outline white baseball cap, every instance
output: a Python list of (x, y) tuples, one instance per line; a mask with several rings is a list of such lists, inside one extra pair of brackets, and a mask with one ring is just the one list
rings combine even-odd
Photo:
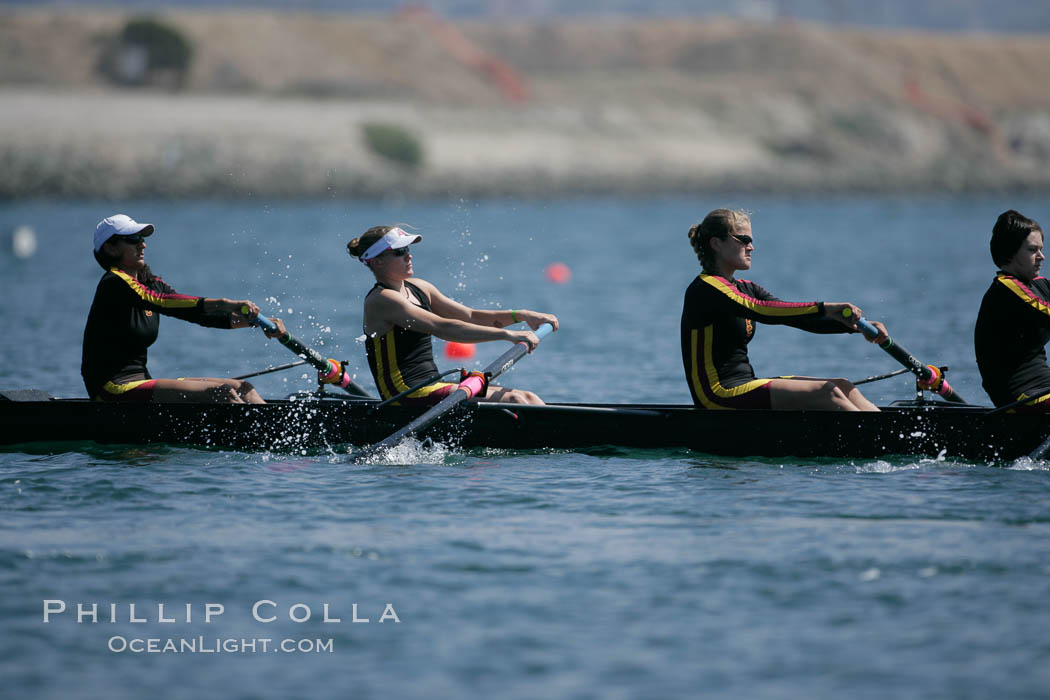
[(99, 251), (103, 244), (113, 236), (129, 236), (140, 234), (144, 237), (151, 235), (154, 231), (153, 224), (138, 223), (125, 214), (117, 214), (101, 220), (96, 227), (94, 235), (94, 251)]
[(398, 249), (406, 247), (414, 243), (421, 241), (421, 236), (417, 234), (410, 234), (398, 227), (394, 227), (381, 238), (374, 243), (361, 255), (360, 259), (363, 263), (377, 257), (389, 249)]

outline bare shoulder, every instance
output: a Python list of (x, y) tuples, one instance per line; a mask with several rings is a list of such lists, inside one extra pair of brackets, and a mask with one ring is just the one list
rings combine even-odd
[(384, 310), (387, 310), (399, 308), (405, 300), (401, 294), (393, 290), (386, 288), (375, 288), (365, 297), (364, 304), (366, 315), (372, 312), (380, 313)]
[(440, 292), (436, 287), (436, 286), (424, 279), (414, 277), (406, 281), (408, 283), (414, 285), (427, 295), (428, 298), (432, 298), (436, 294), (440, 294)]

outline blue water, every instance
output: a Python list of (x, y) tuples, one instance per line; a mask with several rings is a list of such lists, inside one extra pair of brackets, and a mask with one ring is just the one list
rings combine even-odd
[[(0, 450), (0, 674), (8, 697), (683, 698), (1021, 698), (1050, 697), (1050, 476), (1044, 463), (976, 464), (952, 458), (853, 461), (730, 459), (683, 451), (500, 452), (410, 448), (396, 464), (351, 465), (340, 451), (307, 456), (86, 444), (22, 446)], [(347, 240), (373, 224), (399, 221), (419, 227), (416, 272), (471, 306), (529, 307), (558, 313), (564, 327), (504, 378), (507, 385), (529, 387), (548, 400), (688, 402), (677, 346), (681, 295), (697, 268), (684, 233), (708, 209), (725, 204), (752, 210), (757, 248), (750, 277), (787, 300), (852, 300), (923, 360), (950, 365), (951, 382), (969, 400), (986, 403), (973, 360), (971, 336), (977, 305), (993, 274), (986, 243), (994, 216), (1010, 206), (1048, 221), (1041, 199), (982, 197), (797, 199), (736, 196), (687, 199), (443, 202), (25, 202), (0, 204), (0, 235), (31, 224), (40, 244), (34, 257), (15, 259), (3, 237), (0, 388), (38, 387), (60, 396), (83, 396), (78, 355), (84, 320), (100, 271), (88, 252), (94, 222), (118, 210), (157, 225), (146, 258), (180, 292), (256, 300), (303, 340), (356, 367), (361, 382), (372, 389), (359, 338), (361, 303), (372, 277), (343, 251)], [(282, 347), (253, 330), (217, 331), (165, 319), (149, 365), (156, 376), (233, 375), (293, 359)], [(892, 359), (856, 336), (814, 336), (785, 328), (761, 327), (751, 349), (759, 372), (861, 377), (895, 369)], [(254, 653), (112, 651), (150, 639), (214, 648), (256, 639)], [(311, 387), (310, 372), (293, 370), (256, 381), (266, 397)], [(864, 387), (879, 402), (910, 397), (912, 382), (899, 377)], [(569, 264), (573, 278), (564, 286), (547, 282), (542, 271), (551, 261)], [(98, 623), (76, 620), (76, 604), (98, 604)], [(472, 366), (481, 366), (505, 348), (482, 345)], [(68, 609), (43, 623), (45, 601), (63, 601)], [(273, 651), (285, 639), (307, 651)], [(225, 610), (204, 623), (207, 605)]]

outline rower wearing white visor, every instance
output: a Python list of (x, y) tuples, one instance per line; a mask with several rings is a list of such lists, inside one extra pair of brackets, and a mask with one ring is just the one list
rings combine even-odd
[[(500, 340), (526, 343), (531, 351), (540, 342), (532, 331), (549, 322), (557, 331), (558, 321), (554, 315), (525, 309), (493, 310), (473, 309), (445, 296), (431, 283), (414, 276), (410, 246), (422, 240), (421, 235), (409, 233), (396, 226), (376, 226), (346, 244), (349, 254), (364, 263), (374, 274), (376, 283), (366, 296), (364, 303), (364, 329), (368, 362), (379, 393), (387, 400), (440, 375), (432, 351), (432, 336), (451, 342), (474, 343)], [(430, 405), (440, 402), (460, 385), (455, 382), (433, 381), (401, 397), (397, 402), (407, 405)], [(540, 397), (530, 391), (487, 385), (471, 399), (481, 401), (542, 404)], [(533, 330), (513, 330), (506, 327), (521, 322)]]

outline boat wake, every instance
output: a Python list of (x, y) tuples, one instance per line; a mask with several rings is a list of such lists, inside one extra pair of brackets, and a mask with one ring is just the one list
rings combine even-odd
[(447, 457), (453, 453), (453, 449), (441, 443), (437, 443), (427, 439), (423, 441), (413, 438), (407, 438), (390, 448), (376, 452), (361, 454), (351, 450), (347, 453), (355, 464), (365, 465), (386, 466), (441, 465), (445, 463)]
[(855, 469), (857, 474), (886, 474), (895, 472), (921, 469), (934, 461), (932, 460), (924, 460), (925, 464), (922, 462), (916, 462), (901, 464), (896, 464), (883, 460), (877, 460), (873, 462), (864, 464), (854, 464)]
[(1016, 459), (1005, 468), (1010, 470), (1029, 471), (1050, 471), (1050, 461), (1044, 460), (1034, 460), (1027, 456)]
[(863, 464), (853, 464), (857, 473), (891, 473), (905, 471), (919, 470), (939, 466), (962, 466), (958, 461), (947, 459), (947, 450), (943, 450), (935, 457), (922, 458), (914, 461), (904, 461), (897, 464), (887, 460), (876, 460), (872, 462)]

